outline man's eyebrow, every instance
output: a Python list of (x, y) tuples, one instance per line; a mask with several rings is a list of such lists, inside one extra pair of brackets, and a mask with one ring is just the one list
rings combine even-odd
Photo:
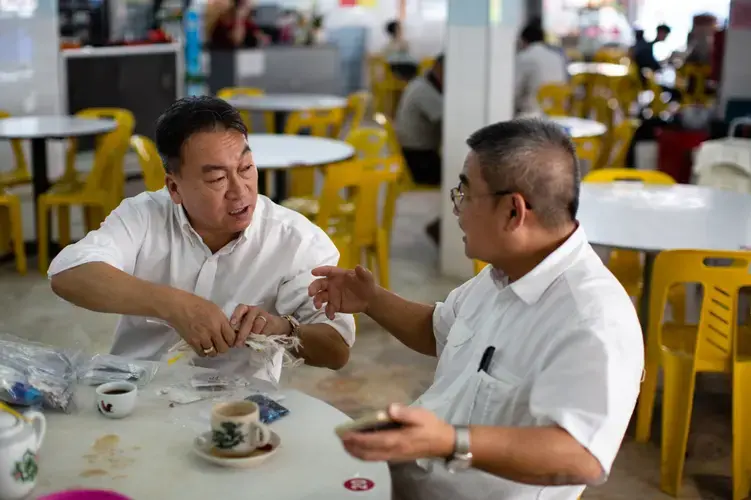
[(220, 170), (221, 171), (225, 171), (229, 170), (226, 167), (218, 165), (212, 165), (208, 164), (202, 166), (201, 169), (203, 173), (208, 173), (214, 171)]
[(463, 174), (459, 174), (459, 178), (462, 185), (469, 187), (469, 181), (468, 177), (465, 174), (461, 173)]

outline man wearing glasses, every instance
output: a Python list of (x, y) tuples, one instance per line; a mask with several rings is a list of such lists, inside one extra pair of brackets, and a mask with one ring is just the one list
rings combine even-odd
[(388, 411), (401, 428), (370, 433), (351, 433), (341, 438), (347, 452), (363, 460), (390, 461), (395, 498), (443, 500), (519, 499), (576, 500), (586, 486), (606, 480), (636, 403), (643, 366), (643, 343), (639, 322), (630, 298), (593, 251), (576, 219), (581, 176), (574, 147), (565, 131), (548, 121), (522, 119), (490, 125), (474, 133), (467, 141), (470, 148), (460, 180), (451, 197), (469, 257), (491, 263), (480, 274), (450, 293), (445, 302), (429, 305), (408, 301), (375, 285), (371, 273), (361, 267), (351, 271), (326, 266), (312, 271), (321, 278), (309, 285), (316, 307), (324, 307), (329, 318), (338, 312), (365, 312), (410, 349), (439, 359), (433, 384), (410, 408), (394, 405)]

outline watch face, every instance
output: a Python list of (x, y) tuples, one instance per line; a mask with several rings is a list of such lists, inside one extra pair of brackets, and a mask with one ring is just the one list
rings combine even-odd
[(447, 469), (451, 472), (458, 472), (466, 470), (470, 468), (471, 460), (469, 457), (461, 456), (456, 456), (447, 463)]

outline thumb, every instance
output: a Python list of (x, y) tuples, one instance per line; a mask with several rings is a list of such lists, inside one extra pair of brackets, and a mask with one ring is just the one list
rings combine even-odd
[(425, 409), (409, 407), (398, 403), (390, 404), (388, 411), (390, 416), (394, 421), (409, 425), (417, 425), (424, 421), (423, 416)]
[(360, 265), (357, 265), (355, 269), (355, 274), (357, 278), (363, 280), (368, 281), (370, 278), (370, 272), (366, 269)]

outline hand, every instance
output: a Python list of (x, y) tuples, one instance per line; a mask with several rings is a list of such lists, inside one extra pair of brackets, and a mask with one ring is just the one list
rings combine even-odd
[(381, 461), (404, 462), (424, 458), (442, 458), (449, 457), (454, 451), (455, 430), (451, 425), (440, 419), (433, 413), (422, 408), (410, 407), (394, 404), (389, 409), (389, 413), (392, 419), (405, 425), (403, 429), (365, 433), (351, 433), (344, 435), (341, 439), (346, 451), (356, 458), (368, 461)]
[(226, 352), (235, 341), (236, 334), (225, 314), (219, 306), (205, 299), (189, 293), (185, 293), (178, 296), (174, 303), (174, 310), (165, 315), (167, 320), (176, 330), (179, 334), (194, 350), (200, 356), (213, 356)]
[(355, 313), (366, 312), (369, 303), (375, 295), (377, 289), (372, 273), (359, 265), (353, 270), (347, 270), (332, 266), (324, 266), (313, 269), (312, 275), (323, 277), (312, 282), (308, 289), (309, 295), (314, 298), (314, 305), (318, 310), (326, 303), (325, 313), (327, 317), (333, 321), (336, 312), (347, 313)]
[(274, 335), (290, 335), (292, 331), (292, 327), (289, 321), (283, 318), (270, 314), (256, 306), (250, 306), (241, 304), (237, 306), (230, 319), (230, 325), (237, 333), (233, 347), (240, 347), (244, 346), (246, 340), (251, 333), (257, 334)]

